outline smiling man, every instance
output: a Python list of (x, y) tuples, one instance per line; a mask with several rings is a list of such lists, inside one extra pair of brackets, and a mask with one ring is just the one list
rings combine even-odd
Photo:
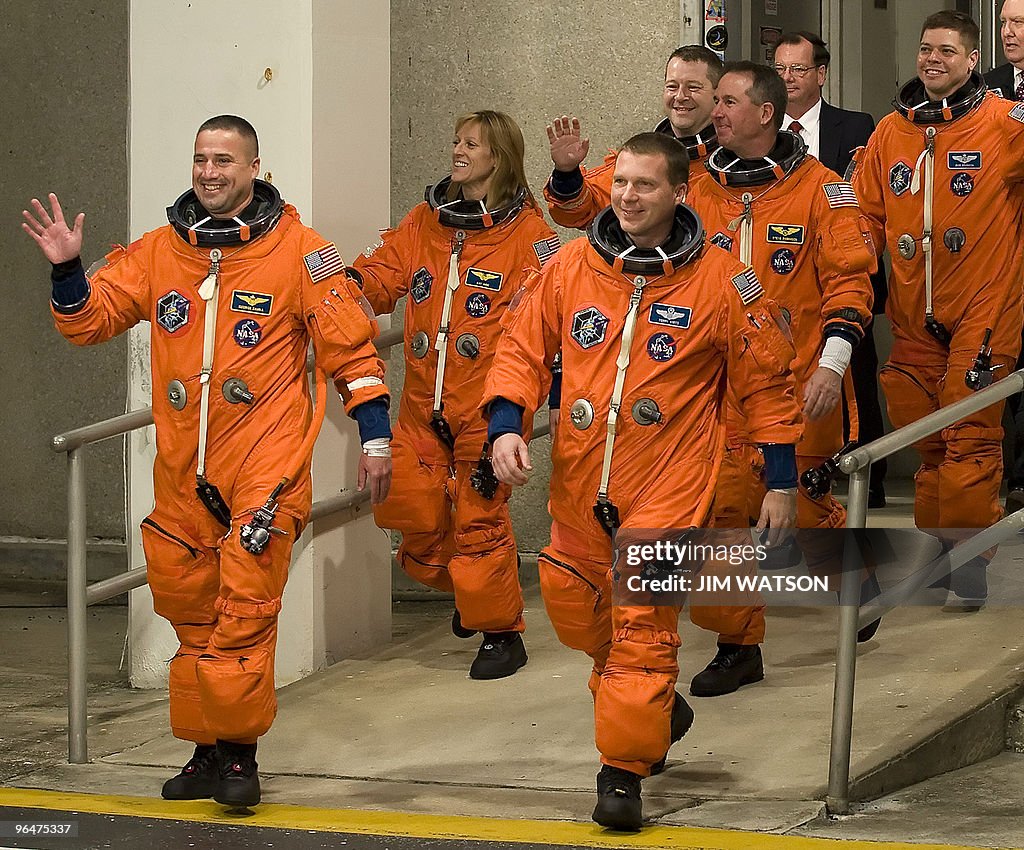
[[(929, 15), (922, 28), (917, 60), (917, 77), (902, 86), (894, 102), (896, 111), (883, 118), (865, 149), (856, 155), (852, 180), (878, 249), (888, 247), (893, 262), (888, 310), (895, 342), (880, 377), (892, 423), (899, 428), (970, 394), (1011, 370), (1021, 345), (1021, 281), (1024, 270), (1018, 237), (1024, 216), (1024, 157), (1024, 107), (986, 94), (985, 82), (977, 72), (979, 29), (969, 16), (952, 10)], [(1002, 514), (998, 500), (1002, 469), (1002, 404), (997, 403), (916, 444), (922, 463), (915, 477), (915, 520), (918, 527), (932, 531), (948, 545), (999, 520)], [(979, 557), (953, 573), (947, 607), (957, 611), (976, 611), (987, 601), (986, 557)]]
[(636, 830), (642, 826), (641, 779), (663, 768), (668, 748), (689, 729), (694, 713), (674, 689), (678, 673), (678, 607), (622, 598), (611, 574), (613, 543), (620, 531), (706, 527), (722, 451), (721, 388), (725, 379), (746, 413), (751, 437), (766, 446), (769, 486), (780, 490), (764, 502), (759, 528), (791, 526), (796, 475), (793, 447), (801, 432), (788, 364), (793, 352), (781, 316), (750, 269), (706, 242), (703, 226), (692, 210), (682, 204), (688, 188), (686, 149), (665, 135), (647, 132), (625, 142), (615, 163), (611, 205), (598, 215), (583, 238), (568, 243), (527, 288), (501, 340), (484, 391), (495, 474), (513, 487), (526, 483), (531, 464), (522, 428), (542, 400), (543, 378), (560, 350), (564, 361), (562, 398), (569, 413), (554, 443), (549, 507), (552, 517), (551, 545), (540, 554), (538, 565), (545, 606), (562, 644), (591, 656), (596, 743), (601, 755), (594, 820), (610, 828)]
[(387, 497), (391, 473), (388, 395), (373, 340), (377, 327), (365, 314), (335, 246), (304, 224), (271, 184), (257, 179), (260, 162), (256, 131), (246, 119), (225, 114), (205, 121), (195, 139), (191, 188), (167, 209), (169, 224), (113, 251), (86, 273), (81, 262), (84, 212), (69, 226), (53, 193), (49, 211), (35, 198), (22, 226), (53, 265), (51, 308), (58, 331), (78, 346), (101, 343), (145, 320), (150, 323), (154, 423), (158, 445), (154, 468), (155, 509), (141, 524), (153, 608), (174, 627), (181, 645), (169, 663), (170, 722), (173, 735), (196, 746), (182, 771), (163, 785), (162, 796), (174, 800), (212, 798), (230, 807), (257, 805), (261, 797), (256, 758), (257, 740), (268, 731), (278, 710), (273, 682), (278, 620), (292, 549), (310, 516), (312, 446), (322, 418), (324, 394), (314, 417), (306, 373), (307, 349), (312, 341), (319, 369), (332, 378), (349, 414), (357, 420), (363, 449), (358, 468), (359, 489), (369, 485), (374, 504)]
[[(710, 116), (714, 105), (714, 90), (721, 76), (722, 62), (713, 51), (700, 45), (687, 45), (674, 50), (666, 63), (662, 96), (662, 107), (665, 117), (653, 131), (674, 138), (685, 146), (689, 157), (691, 181), (704, 173), (704, 161), (718, 146)], [(601, 165), (591, 170), (581, 167), (589, 151), (589, 140), (582, 138), (580, 123), (575, 117), (562, 116), (548, 125), (547, 132), (554, 169), (544, 191), (552, 219), (561, 226), (585, 229), (611, 201), (611, 191), (617, 153), (610, 153)]]
[[(808, 154), (800, 135), (780, 129), (787, 100), (785, 81), (769, 67), (747, 62), (728, 63), (718, 87), (712, 116), (721, 146), (708, 160), (709, 177), (693, 185), (689, 200), (707, 226), (713, 242), (750, 265), (789, 321), (796, 348), (793, 369), (805, 419), (805, 433), (796, 450), (800, 473), (816, 468), (843, 446), (843, 383), (854, 347), (860, 343), (871, 320), (872, 291), (868, 277), (876, 263), (852, 187)], [(764, 678), (760, 647), (765, 632), (764, 607), (726, 609), (691, 608), (692, 621), (719, 634), (717, 656), (691, 683), (691, 693), (701, 696), (720, 696)], [(761, 458), (747, 434), (743, 417), (736, 409), (730, 410), (725, 470), (716, 496), (715, 513), (718, 526), (746, 528), (762, 500)], [(845, 526), (845, 509), (829, 492), (812, 492), (802, 485), (797, 496), (797, 528), (833, 529)], [(822, 568), (835, 557), (826, 535), (810, 535), (804, 552), (810, 568)]]

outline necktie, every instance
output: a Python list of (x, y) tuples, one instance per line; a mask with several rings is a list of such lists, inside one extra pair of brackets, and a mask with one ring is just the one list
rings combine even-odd
[(1024, 101), (1024, 73), (1022, 73), (1016, 86), (1014, 94), (1017, 101)]
[(793, 120), (788, 128), (789, 131), (798, 134), (798, 135), (802, 133), (803, 128), (799, 121)]

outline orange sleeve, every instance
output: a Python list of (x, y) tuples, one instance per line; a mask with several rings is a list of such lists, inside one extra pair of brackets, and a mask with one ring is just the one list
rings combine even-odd
[(823, 324), (823, 337), (840, 336), (856, 346), (863, 337), (872, 317), (873, 292), (869, 275), (877, 270), (877, 259), (868, 219), (861, 212), (852, 186), (844, 181), (835, 181), (816, 188), (813, 208), (817, 231), (814, 259), (821, 295), (821, 316)]
[(882, 173), (880, 150), (880, 141), (884, 133), (885, 120), (872, 135), (867, 145), (856, 149), (847, 174), (847, 178), (853, 186), (870, 235), (874, 246), (876, 257), (880, 256), (885, 247), (885, 233), (886, 213), (884, 199), (884, 192), (887, 182)]
[(411, 263), (420, 231), (418, 206), (408, 214), (397, 227), (383, 232), (380, 243), (368, 256), (364, 254), (357, 258), (352, 267), (358, 274), (361, 280), (363, 293), (376, 315), (386, 315), (392, 313), (398, 300), (408, 292), (412, 274)]
[(57, 330), (73, 344), (83, 346), (104, 342), (124, 332), (151, 315), (152, 301), (149, 284), (148, 247), (151, 243), (144, 237), (127, 247), (117, 246), (105, 257), (105, 265), (88, 278), (90, 289), (88, 297), (81, 309), (73, 313), (62, 313), (50, 305)]
[(729, 263), (728, 267), (736, 273), (723, 284), (731, 291), (726, 295), (727, 313), (723, 321), (728, 361), (727, 379), (734, 398), (745, 415), (745, 428), (752, 442), (760, 444), (797, 444), (803, 432), (800, 410), (796, 397), (796, 383), (790, 366), (796, 351), (788, 326), (775, 302), (764, 296), (753, 269)]
[[(388, 389), (383, 380), (385, 369), (373, 342), (378, 332), (377, 324), (362, 307), (343, 266), (330, 277), (314, 282), (306, 264), (299, 257), (302, 279), (300, 298), (302, 313), (312, 341), (318, 366), (332, 378), (349, 414), (359, 405), (376, 398), (388, 398)], [(301, 242), (304, 257), (314, 252), (331, 251), (337, 253), (333, 245), (311, 230), (307, 230)]]
[(1024, 147), (1024, 104), (999, 101), (1000, 111), (1005, 113), (1005, 118), (1002, 122), (1000, 140), (1003, 147), (1001, 162), (1007, 170), (1006, 179), (1008, 183), (1017, 183), (1024, 182), (1024, 158), (1019, 154)]
[(486, 377), (481, 407), (484, 411), (500, 395), (525, 409), (524, 420), (528, 423), (546, 396), (550, 384), (551, 366), (560, 348), (563, 254), (548, 262), (543, 272), (530, 271), (523, 282), (523, 286), (502, 318), (503, 332), (497, 346), (493, 362)]
[(595, 169), (583, 169), (584, 183), (579, 195), (568, 199), (559, 197), (551, 191), (550, 182), (544, 186), (544, 196), (547, 202), (550, 216), (558, 225), (584, 230), (611, 201), (611, 187), (617, 153), (609, 153), (602, 164)]

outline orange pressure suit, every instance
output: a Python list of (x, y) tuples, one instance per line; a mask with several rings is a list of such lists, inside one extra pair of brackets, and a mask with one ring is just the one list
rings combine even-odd
[[(391, 313), (398, 299), (408, 293), (404, 328), (406, 373), (393, 445), (393, 481), (389, 497), (375, 509), (376, 524), (403, 532), (398, 559), (405, 572), (425, 585), (453, 593), (463, 627), (486, 632), (524, 631), (523, 602), (518, 576), (517, 553), (507, 505), (511, 488), (501, 484), (491, 499), (476, 491), (469, 482), (486, 446), (486, 424), (479, 410), (483, 382), (493, 358), (500, 331), (500, 320), (528, 269), (538, 269), (558, 249), (558, 240), (524, 190), (511, 205), (488, 214), (485, 222), (476, 203), (464, 202), (445, 207), (448, 178), (428, 190), (428, 201), (417, 205), (374, 251), (353, 264), (363, 281), (364, 292), (377, 314)], [(441, 400), (443, 418), (454, 441), (449, 447), (431, 426), (441, 346), (446, 349)], [(447, 287), (452, 286), (449, 320), (443, 318)]]
[[(889, 247), (893, 265), (887, 309), (894, 337), (891, 355), (879, 374), (892, 423), (899, 428), (971, 394), (965, 378), (983, 344), (989, 346), (997, 380), (1012, 370), (1020, 344), (1022, 320), (1022, 225), (1024, 166), (1024, 108), (986, 93), (982, 79), (976, 72), (950, 103), (928, 103), (922, 83), (916, 80), (904, 86), (894, 103), (898, 110), (882, 120), (866, 147), (855, 154), (853, 180), (876, 245)], [(1002, 466), (1001, 402), (974, 413), (916, 444), (922, 463), (916, 474), (915, 523), (922, 529), (987, 527), (1002, 517), (998, 500)]]
[[(611, 191), (618, 151), (611, 151), (601, 165), (593, 169), (581, 169), (584, 183), (578, 193), (572, 196), (562, 196), (555, 191), (551, 180), (544, 186), (544, 194), (551, 218), (559, 225), (583, 230), (596, 218), (597, 214), (611, 203)], [(677, 139), (686, 146), (690, 162), (690, 182), (705, 173), (705, 161), (719, 146), (713, 125), (709, 125), (696, 135)], [(659, 123), (653, 132), (674, 135), (667, 117)]]
[[(752, 265), (769, 296), (776, 301), (790, 324), (796, 348), (793, 369), (801, 401), (803, 385), (816, 370), (826, 337), (838, 334), (856, 347), (871, 319), (872, 290), (869, 275), (877, 266), (872, 244), (852, 188), (814, 158), (806, 155), (806, 147), (798, 135), (781, 131), (770, 161), (743, 162), (723, 147), (710, 157), (708, 176), (692, 184), (687, 199), (701, 216), (714, 242)], [(758, 517), (764, 492), (757, 473), (761, 461), (746, 431), (743, 415), (732, 405), (729, 420), (729, 449), (715, 504), (716, 526), (747, 528), (750, 517)], [(720, 632), (722, 643), (751, 644), (762, 642), (764, 633), (764, 607), (750, 609), (693, 607), (691, 617), (697, 625)], [(843, 412), (841, 402), (825, 418), (804, 422), (804, 436), (796, 448), (799, 473), (820, 464), (840, 449), (843, 441)], [(814, 500), (801, 485), (797, 500), (797, 528), (842, 528), (845, 524), (845, 509), (829, 494)]]
[[(603, 219), (614, 216), (610, 208), (601, 214), (588, 232), (601, 253), (584, 238), (568, 242), (540, 276), (512, 315), (486, 383), (484, 406), (501, 397), (525, 409), (526, 422), (543, 399), (545, 375), (558, 351), (563, 356), (562, 424), (554, 444), (549, 511), (552, 517), (552, 541), (539, 558), (541, 586), (547, 611), (562, 643), (591, 655), (594, 665), (589, 685), (595, 699), (595, 735), (602, 762), (646, 777), (670, 744), (670, 718), (678, 669), (678, 607), (612, 604), (611, 539), (594, 514), (610, 422), (610, 402), (630, 307), (635, 304), (635, 322), (617, 418), (607, 497), (618, 509), (622, 532), (632, 529), (667, 529), (705, 526), (709, 517), (724, 444), (723, 406), (726, 376), (747, 413), (751, 437), (770, 443), (796, 443), (801, 431), (789, 363), (793, 353), (777, 308), (765, 297), (755, 275), (717, 248), (707, 245), (694, 212), (679, 206), (676, 225), (693, 222), (690, 241), (664, 261), (651, 250), (647, 261), (615, 260), (622, 246), (607, 251), (599, 238)], [(630, 262), (649, 268), (647, 275), (638, 274)]]
[[(171, 225), (149, 232), (126, 249), (119, 247), (107, 255), (107, 265), (89, 279), (90, 295), (77, 312), (53, 311), (58, 331), (80, 346), (102, 342), (145, 320), (151, 322), (151, 361), (157, 452), (154, 468), (155, 508), (141, 527), (155, 611), (170, 621), (182, 645), (170, 662), (170, 719), (174, 736), (201, 744), (224, 740), (251, 744), (268, 730), (276, 713), (274, 666), (278, 616), (292, 548), (307, 519), (311, 503), (310, 452), (297, 456), (313, 416), (305, 365), (309, 340), (313, 341), (318, 367), (332, 377), (350, 413), (362, 403), (386, 396), (382, 366), (372, 342), (377, 328), (361, 307), (334, 245), (303, 224), (292, 205), (282, 206), (275, 189), (257, 180), (257, 193), (275, 196), (280, 217), (263, 235), (215, 248), (192, 246)], [(215, 326), (204, 478), (217, 489), (230, 512), (230, 529), (216, 519), (195, 494), (207, 305), (198, 290), (212, 275), (217, 277)], [(238, 534), (286, 474), (290, 480), (277, 496), (279, 508), (274, 525), (286, 533), (274, 536), (261, 555), (244, 550)], [(240, 385), (252, 398), (242, 402), (234, 389)]]

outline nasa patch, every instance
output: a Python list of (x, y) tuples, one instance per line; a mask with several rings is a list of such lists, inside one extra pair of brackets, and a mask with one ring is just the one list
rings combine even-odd
[(650, 309), (648, 319), (651, 324), (661, 325), (684, 329), (690, 326), (692, 311), (690, 307), (672, 305), (664, 303), (653, 303)]
[(577, 311), (572, 318), (571, 337), (584, 349), (589, 349), (604, 342), (609, 321), (608, 317), (604, 316), (596, 307), (590, 307)]
[(180, 330), (188, 324), (191, 311), (191, 303), (189, 299), (176, 291), (172, 290), (159, 298), (156, 305), (156, 322), (166, 331), (172, 334)]
[(774, 252), (771, 257), (771, 265), (774, 272), (780, 275), (788, 275), (795, 269), (795, 255), (793, 251), (787, 248), (782, 248)]
[(503, 274), (476, 268), (471, 268), (467, 270), (466, 285), (486, 289), (493, 291), (499, 291), (501, 287), (503, 279)]
[(476, 292), (469, 295), (465, 302), (465, 308), (468, 315), (475, 318), (481, 318), (487, 315), (491, 308), (491, 299), (484, 293), (480, 292)]
[(711, 243), (727, 251), (731, 251), (733, 244), (733, 239), (727, 235), (720, 231), (710, 238)]
[(421, 303), (430, 296), (433, 281), (433, 277), (425, 267), (421, 267), (413, 275), (410, 288), (410, 294), (416, 304)]
[(955, 196), (962, 197), (966, 197), (972, 193), (974, 186), (974, 180), (971, 174), (964, 172), (959, 172), (953, 176), (950, 182), (950, 189)]
[(677, 350), (677, 346), (673, 337), (668, 332), (660, 332), (651, 336), (647, 343), (647, 353), (652, 360), (659, 362), (665, 362), (671, 360), (675, 355)]
[(909, 165), (900, 160), (889, 169), (889, 184), (891, 189), (896, 196), (900, 196), (906, 192), (910, 187), (913, 172)]
[(947, 153), (947, 166), (950, 171), (980, 170), (982, 166), (982, 153), (979, 151), (951, 151)]
[(257, 321), (253, 319), (246, 319), (238, 322), (235, 326), (233, 332), (234, 340), (240, 347), (247, 348), (254, 347), (260, 342), (262, 335), (262, 329)]
[(805, 227), (800, 225), (780, 224), (767, 224), (767, 230), (766, 241), (770, 243), (776, 243), (798, 245), (804, 244), (805, 234)]

